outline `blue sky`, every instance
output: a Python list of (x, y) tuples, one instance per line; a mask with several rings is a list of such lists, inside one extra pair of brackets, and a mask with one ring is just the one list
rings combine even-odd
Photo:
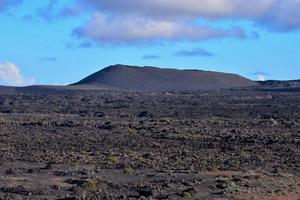
[(119, 63), (124, 64), (147, 66), (172, 67), (182, 69), (195, 69), (238, 73), (251, 79), (300, 79), (300, 2), (296, 0), (211, 0), (207, 1), (197, 0), (167, 0), (163, 1), (153, 0), (140, 1), (136, 0), (41, 0), (0, 0), (0, 84), (7, 85), (54, 84), (66, 84), (75, 82), (90, 74), (110, 65)]

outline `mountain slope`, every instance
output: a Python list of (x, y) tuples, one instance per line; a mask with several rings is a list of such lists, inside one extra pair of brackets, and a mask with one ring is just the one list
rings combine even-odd
[(92, 85), (107, 88), (122, 90), (145, 92), (166, 91), (196, 90), (210, 90), (232, 88), (254, 86), (258, 84), (236, 74), (221, 73), (196, 70), (188, 70), (166, 69), (151, 67), (143, 67), (120, 65), (112, 65), (91, 75), (72, 85), (81, 86), (88, 86)]

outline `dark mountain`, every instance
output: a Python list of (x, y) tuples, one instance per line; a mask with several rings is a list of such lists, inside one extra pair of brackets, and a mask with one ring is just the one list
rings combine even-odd
[(167, 69), (152, 67), (142, 67), (122, 65), (112, 65), (91, 75), (72, 85), (73, 86), (98, 86), (102, 88), (107, 88), (121, 90), (145, 92), (173, 91), (190, 90), (211, 90), (231, 88), (236, 88), (254, 86), (258, 84), (236, 74), (225, 73), (196, 70), (187, 70)]

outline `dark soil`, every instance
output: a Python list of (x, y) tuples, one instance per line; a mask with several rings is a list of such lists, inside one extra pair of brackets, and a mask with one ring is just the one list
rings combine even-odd
[(0, 95), (0, 199), (152, 199), (300, 199), (300, 92), (270, 92), (254, 90), (223, 90), (225, 91), (195, 92), (180, 92), (152, 94), (131, 93), (112, 91), (84, 91), (53, 95), (21, 94)]

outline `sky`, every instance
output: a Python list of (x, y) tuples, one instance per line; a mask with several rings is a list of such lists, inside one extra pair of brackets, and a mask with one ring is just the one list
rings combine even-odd
[(162, 0), (32, 0), (0, 0), (0, 85), (23, 86), (37, 84), (64, 85), (76, 82), (84, 77), (113, 64), (122, 64), (144, 66), (152, 66), (183, 69), (194, 69), (235, 73), (239, 74), (253, 80), (283, 80), (300, 79), (300, 0)]

